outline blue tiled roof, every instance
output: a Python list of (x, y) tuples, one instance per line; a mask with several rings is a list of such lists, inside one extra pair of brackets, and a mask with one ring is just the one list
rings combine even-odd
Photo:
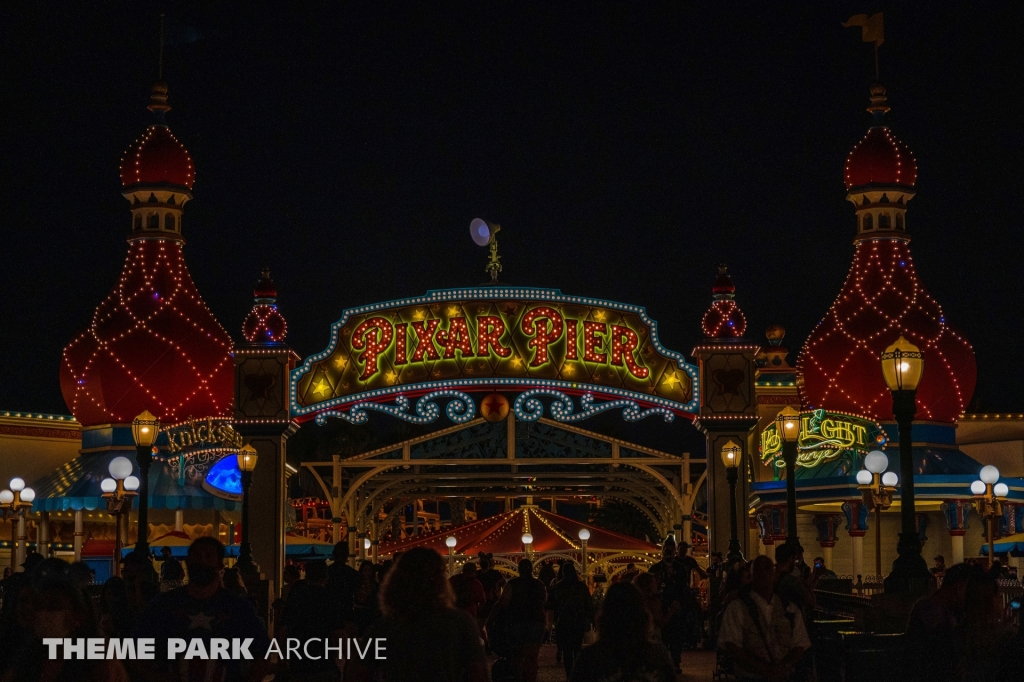
[[(126, 456), (134, 462), (133, 454), (117, 451), (82, 455), (63, 465), (55, 471), (32, 484), (37, 496), (33, 504), (34, 511), (92, 510), (105, 508), (105, 502), (101, 496), (100, 482), (109, 476), (108, 467), (111, 460), (118, 456)], [(149, 472), (149, 508), (154, 509), (203, 509), (231, 511), (240, 508), (239, 503), (212, 495), (199, 487), (187, 484), (181, 485), (166, 463), (154, 461)], [(136, 464), (134, 472), (138, 476), (138, 468)]]

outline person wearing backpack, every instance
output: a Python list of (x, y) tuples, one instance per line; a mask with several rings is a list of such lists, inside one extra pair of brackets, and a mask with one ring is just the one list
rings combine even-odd
[(740, 592), (740, 596), (732, 601), (725, 610), (719, 630), (718, 645), (735, 663), (738, 680), (768, 682), (785, 682), (793, 672), (797, 663), (811, 645), (800, 611), (793, 605), (787, 608), (774, 591), (774, 564), (767, 556), (759, 556), (752, 563), (751, 585)]

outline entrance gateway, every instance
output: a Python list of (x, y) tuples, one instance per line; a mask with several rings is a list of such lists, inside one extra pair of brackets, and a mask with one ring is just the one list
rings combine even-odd
[[(375, 414), (419, 425), (438, 424), (439, 430), (345, 459), (304, 464), (320, 483), (331, 505), (335, 539), (347, 537), (353, 555), (364, 547), (360, 537), (369, 538), (375, 553), (377, 539), (403, 507), (417, 497), (464, 496), (482, 500), (575, 495), (622, 500), (639, 508), (661, 536), (674, 531), (688, 540), (696, 501), (706, 482), (708, 549), (724, 551), (729, 539), (728, 486), (717, 451), (730, 439), (743, 444), (745, 466), (752, 466), (750, 431), (757, 422), (753, 359), (758, 347), (738, 339), (706, 339), (693, 350), (698, 366), (661, 344), (657, 325), (642, 307), (562, 293), (552, 289), (493, 285), (430, 291), (426, 295), (347, 309), (331, 328), (328, 348), (300, 362), (290, 350), (257, 345), (236, 347), (236, 424), (260, 450), (259, 435), (265, 436), (263, 455), (276, 455), (282, 475), (285, 441), (299, 424), (313, 420), (320, 424), (334, 418), (362, 425)], [(586, 429), (586, 419), (605, 413), (616, 413), (629, 422), (690, 420), (706, 434), (710, 459), (692, 459), (688, 454), (661, 451)], [(282, 522), (266, 508), (252, 531), (263, 535)], [(746, 519), (746, 475), (741, 477), (736, 513)], [(740, 532), (741, 547), (746, 545), (747, 532)]]

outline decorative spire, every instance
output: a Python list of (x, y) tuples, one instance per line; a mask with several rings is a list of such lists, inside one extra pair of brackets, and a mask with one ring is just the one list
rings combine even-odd
[(702, 330), (707, 338), (742, 338), (746, 328), (746, 318), (735, 302), (735, 287), (727, 271), (727, 266), (723, 264), (718, 266), (718, 274), (712, 287), (713, 301), (703, 317), (702, 324)]
[(873, 115), (873, 122), (864, 138), (854, 146), (847, 158), (844, 170), (844, 180), (848, 192), (847, 198), (855, 207), (857, 218), (857, 239), (897, 238), (909, 240), (905, 224), (907, 203), (915, 196), (914, 186), (917, 178), (917, 164), (909, 148), (894, 136), (883, 120), (889, 109), (885, 87), (876, 82), (871, 87), (870, 105), (866, 110)]
[(165, 125), (164, 114), (172, 109), (168, 104), (168, 87), (166, 83), (162, 81), (158, 81), (151, 87), (151, 99), (150, 103), (147, 107), (148, 110), (155, 113), (159, 125)]
[(760, 354), (763, 363), (758, 366), (773, 370), (780, 370), (785, 369), (791, 371), (793, 369), (787, 361), (788, 349), (783, 346), (783, 342), (786, 332), (785, 328), (781, 325), (777, 324), (772, 324), (766, 330), (765, 335), (768, 341), (768, 347), (763, 349)]
[(243, 336), (248, 343), (269, 344), (278, 344), (283, 342), (287, 334), (287, 325), (285, 319), (278, 310), (276, 302), (277, 292), (275, 284), (271, 278), (269, 268), (265, 266), (262, 271), (262, 278), (257, 282), (254, 292), (255, 304), (243, 324)]
[(874, 125), (882, 125), (882, 117), (892, 109), (887, 105), (886, 88), (881, 83), (875, 82), (870, 87), (870, 96), (869, 98), (871, 103), (866, 110), (874, 116)]

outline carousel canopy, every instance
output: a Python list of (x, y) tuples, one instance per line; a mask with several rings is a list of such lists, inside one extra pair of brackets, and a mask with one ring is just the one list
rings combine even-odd
[(455, 550), (457, 554), (474, 556), (480, 552), (495, 554), (520, 554), (526, 550), (521, 538), (528, 532), (533, 538), (533, 551), (537, 553), (552, 553), (580, 551), (579, 531), (585, 528), (589, 531), (588, 550), (610, 552), (641, 552), (656, 553), (661, 551), (657, 545), (590, 525), (529, 505), (525, 505), (517, 509), (480, 520), (428, 533), (404, 540), (380, 543), (379, 553), (386, 555), (407, 551), (415, 547), (429, 547), (446, 556), (448, 551), (445, 541), (450, 535), (457, 539)]

